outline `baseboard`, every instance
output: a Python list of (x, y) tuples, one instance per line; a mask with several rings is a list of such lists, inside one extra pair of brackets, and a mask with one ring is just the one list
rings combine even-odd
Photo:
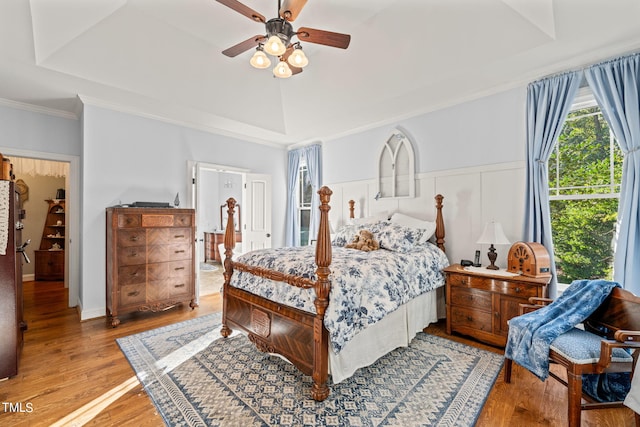
[(22, 278), (23, 282), (32, 281), (36, 280), (35, 279), (35, 274), (23, 274)]
[(106, 310), (97, 308), (89, 310), (83, 310), (79, 302), (78, 308), (80, 315), (80, 320), (82, 321), (103, 317), (105, 317), (105, 311)]

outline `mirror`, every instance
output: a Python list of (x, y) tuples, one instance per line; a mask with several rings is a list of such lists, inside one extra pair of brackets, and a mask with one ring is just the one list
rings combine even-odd
[(395, 129), (384, 144), (380, 154), (378, 168), (378, 193), (375, 198), (384, 198), (415, 197), (415, 165), (413, 148), (411, 142), (401, 130)]

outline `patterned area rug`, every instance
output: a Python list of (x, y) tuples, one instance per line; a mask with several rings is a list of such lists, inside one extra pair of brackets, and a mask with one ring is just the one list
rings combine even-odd
[(503, 359), (500, 355), (420, 332), (408, 348), (400, 348), (383, 357), (370, 367), (359, 370), (354, 376), (336, 385), (330, 384), (331, 394), (323, 403), (310, 399), (311, 378), (301, 374), (291, 365), (279, 357), (259, 352), (243, 335), (237, 334), (225, 339), (220, 337), (220, 314), (214, 314), (116, 340), (168, 426), (346, 426), (435, 426), (473, 426), (502, 366)]

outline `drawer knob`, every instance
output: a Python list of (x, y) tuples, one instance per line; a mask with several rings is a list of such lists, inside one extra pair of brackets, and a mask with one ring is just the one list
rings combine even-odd
[(174, 268), (175, 271), (182, 270), (184, 270), (184, 267), (178, 267)]
[(139, 236), (135, 235), (130, 237), (130, 241), (134, 241), (134, 242), (139, 240)]
[(180, 288), (185, 287), (185, 284), (181, 284), (173, 286), (176, 288)]
[(140, 292), (138, 291), (132, 291), (134, 292), (129, 292), (127, 295), (130, 297), (134, 296), (138, 296)]
[(182, 250), (176, 250), (175, 253), (183, 253), (186, 251)]
[(174, 235), (174, 238), (179, 239), (183, 238), (186, 236), (184, 235)]
[(473, 321), (473, 317), (471, 316), (466, 316), (467, 320), (467, 321), (471, 322)]
[(520, 293), (521, 292), (521, 288), (520, 287), (516, 287), (515, 290), (516, 293)]

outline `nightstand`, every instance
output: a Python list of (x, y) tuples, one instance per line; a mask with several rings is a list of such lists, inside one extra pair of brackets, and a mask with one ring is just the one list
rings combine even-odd
[(528, 302), (529, 297), (547, 297), (550, 277), (536, 278), (519, 275), (512, 275), (503, 270), (493, 271), (482, 268), (474, 268), (466, 269), (457, 263), (444, 269), (446, 276), (446, 328), (448, 334), (455, 332), (473, 337), (480, 341), (497, 346), (505, 346), (508, 333), (507, 321), (513, 317), (519, 315), (519, 304)]

